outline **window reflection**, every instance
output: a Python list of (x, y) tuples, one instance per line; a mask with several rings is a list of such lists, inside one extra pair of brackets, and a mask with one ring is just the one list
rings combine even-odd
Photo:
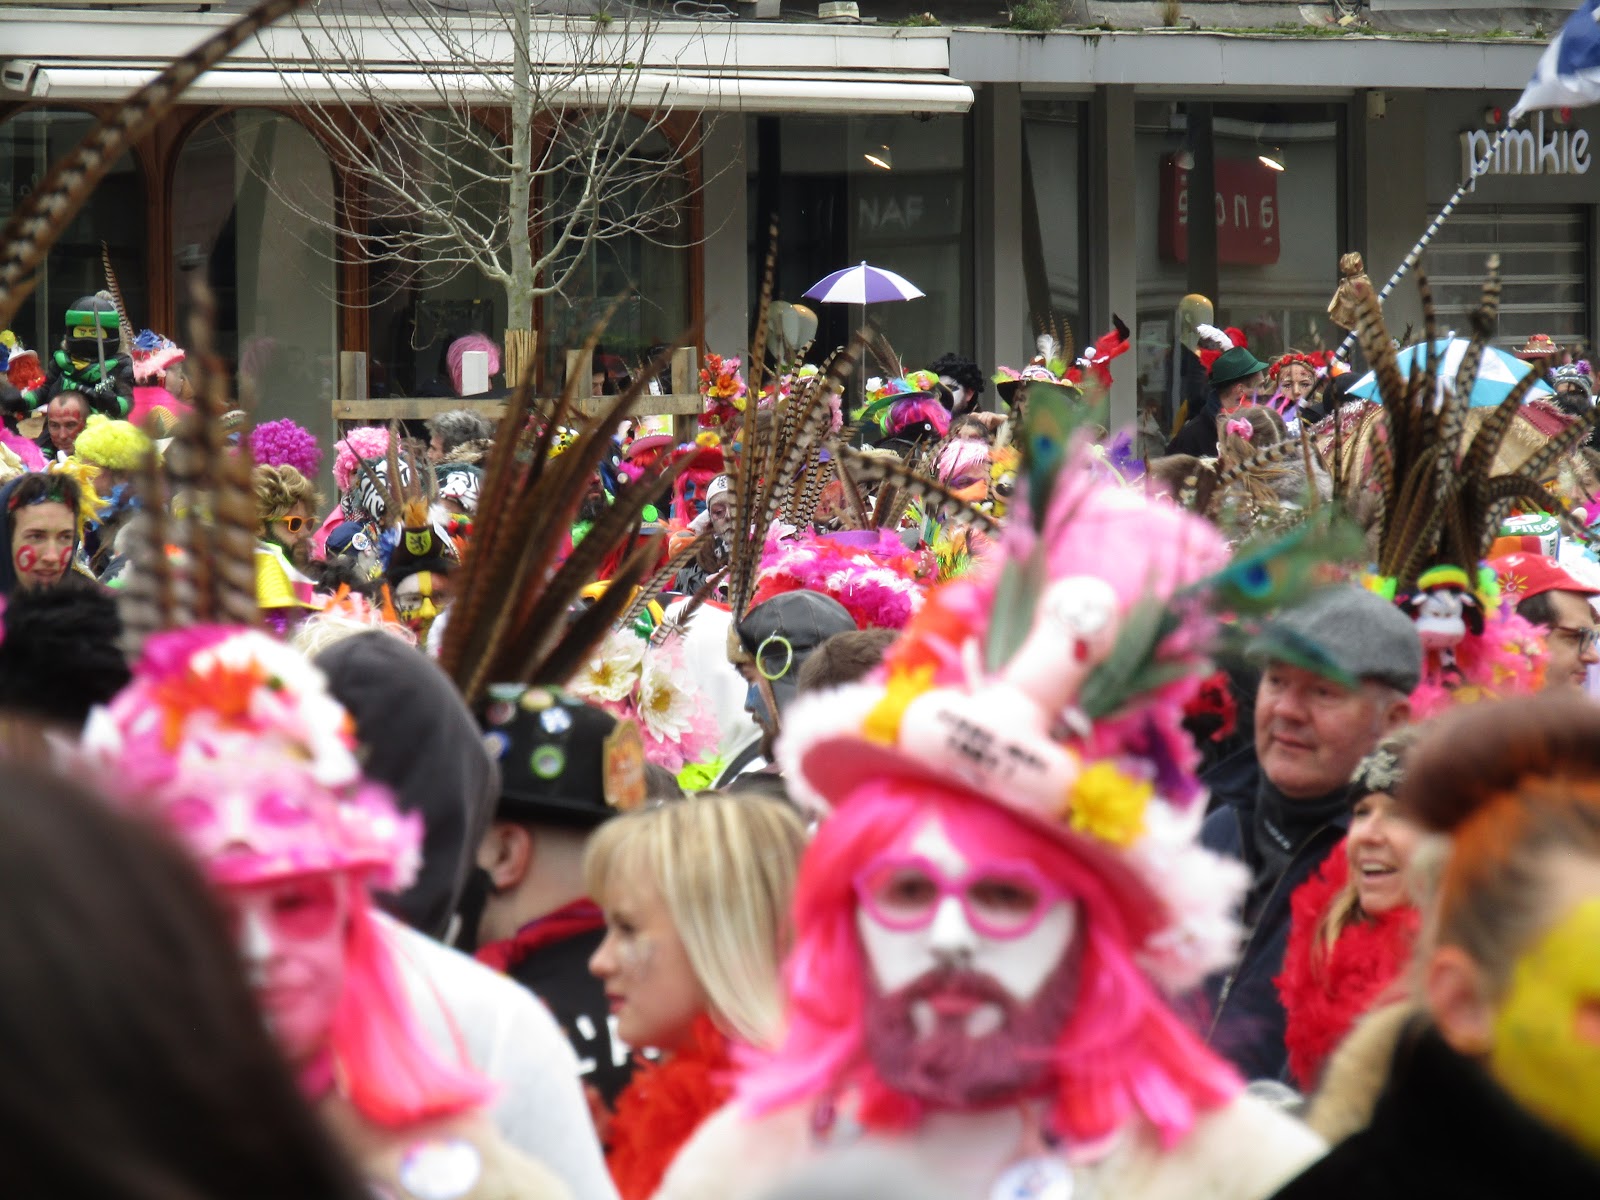
[[(44, 361), (64, 336), (63, 314), (75, 300), (106, 287), (100, 244), (106, 243), (135, 329), (149, 325), (146, 251), (147, 241), (145, 184), (134, 156), (124, 153), (54, 245), (38, 275), (37, 285), (14, 319), (12, 329), (28, 348), (39, 350)], [(0, 123), (0, 224), (7, 220), (44, 177), (50, 166), (78, 143), (93, 123), (89, 115), (74, 111), (42, 108), (25, 110)]]

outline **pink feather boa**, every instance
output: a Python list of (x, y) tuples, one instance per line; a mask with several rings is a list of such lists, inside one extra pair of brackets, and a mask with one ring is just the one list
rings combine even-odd
[(1422, 721), (1455, 705), (1533, 693), (1543, 688), (1546, 654), (1541, 630), (1516, 614), (1509, 604), (1504, 602), (1487, 617), (1483, 635), (1468, 635), (1455, 649), (1459, 681), (1445, 681), (1431, 665), (1410, 698), (1413, 720)]
[(927, 590), (937, 578), (937, 563), (927, 550), (908, 550), (895, 532), (879, 529), (875, 535), (813, 536), (795, 540), (768, 540), (764, 554), (754, 602), (758, 604), (779, 594), (802, 589), (825, 593), (844, 606), (860, 628), (902, 629), (922, 606)]

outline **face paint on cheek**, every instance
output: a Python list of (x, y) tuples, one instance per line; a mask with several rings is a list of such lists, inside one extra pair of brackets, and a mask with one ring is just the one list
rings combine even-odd
[(1490, 1057), (1491, 1074), (1522, 1105), (1593, 1154), (1600, 1155), (1600, 953), (1600, 897), (1582, 902), (1560, 921), (1518, 961), (1494, 1026), (1495, 1041)]
[(15, 558), (16, 567), (19, 573), (32, 573), (36, 568), (39, 556), (37, 550), (31, 546), (23, 546), (17, 552)]
[(656, 953), (655, 941), (647, 935), (639, 934), (623, 943), (618, 950), (618, 964), (630, 983), (642, 982), (648, 975)]

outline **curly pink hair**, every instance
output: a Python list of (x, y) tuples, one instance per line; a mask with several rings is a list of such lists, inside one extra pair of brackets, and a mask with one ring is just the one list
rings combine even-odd
[(341, 493), (348, 492), (359, 470), (358, 461), (381, 458), (388, 452), (389, 434), (386, 428), (378, 426), (363, 426), (353, 430), (344, 438), (335, 444), (336, 453), (333, 468), (335, 484)]

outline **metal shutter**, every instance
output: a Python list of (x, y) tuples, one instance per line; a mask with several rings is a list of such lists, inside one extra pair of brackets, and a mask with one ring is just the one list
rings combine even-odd
[(1469, 312), (1478, 304), (1488, 256), (1500, 254), (1503, 288), (1497, 344), (1515, 350), (1534, 333), (1546, 333), (1559, 344), (1568, 346), (1588, 341), (1587, 212), (1579, 207), (1476, 206), (1453, 215), (1433, 241), (1424, 259), (1442, 326), (1465, 336), (1470, 334)]

